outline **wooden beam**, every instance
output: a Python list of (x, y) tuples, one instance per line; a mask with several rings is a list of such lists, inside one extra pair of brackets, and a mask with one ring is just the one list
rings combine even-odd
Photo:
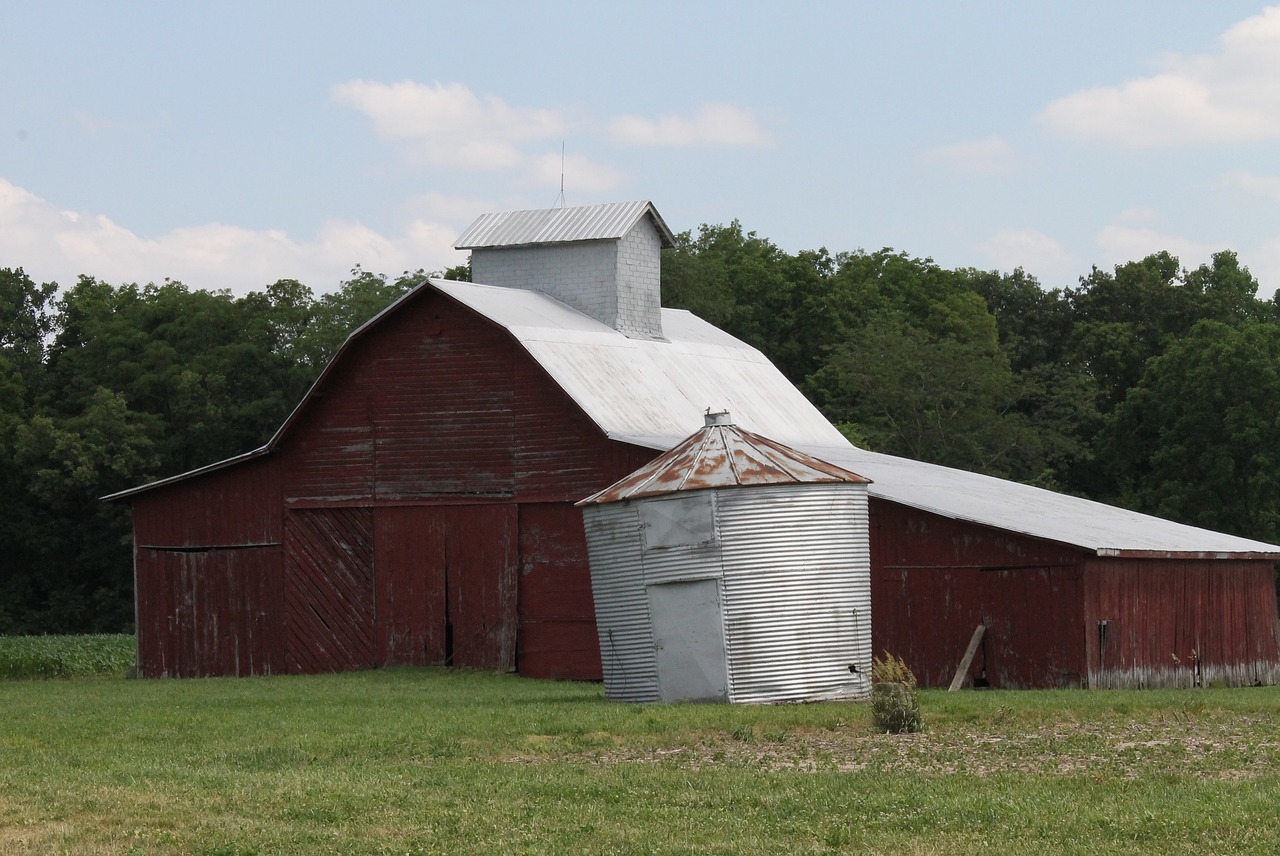
[(975, 630), (948, 689), (949, 692), (957, 691), (962, 685), (977, 649), (983, 637), (985, 630), (985, 625), (978, 625)]

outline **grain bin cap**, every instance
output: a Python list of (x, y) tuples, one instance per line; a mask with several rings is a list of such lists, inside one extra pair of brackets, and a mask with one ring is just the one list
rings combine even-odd
[(610, 486), (578, 502), (578, 506), (609, 503), (677, 492), (738, 486), (833, 483), (870, 484), (871, 480), (818, 458), (734, 425), (727, 411), (707, 412), (704, 427), (649, 463)]

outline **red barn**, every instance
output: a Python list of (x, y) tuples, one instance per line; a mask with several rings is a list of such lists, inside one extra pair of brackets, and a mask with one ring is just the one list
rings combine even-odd
[(759, 352), (684, 311), (659, 308), (659, 257), (673, 235), (649, 202), (482, 216), (457, 242), (472, 253), (474, 283), (429, 280), (353, 333), (291, 416), (262, 449), (112, 496), (133, 503), (139, 674), (152, 677), (348, 670), (398, 664), (436, 664), (517, 671), (530, 676), (599, 679), (601, 670), (579, 500), (634, 470), (700, 426), (704, 411), (729, 409), (739, 424), (870, 478), (874, 648), (901, 654), (929, 685), (949, 680), (977, 624), (987, 627), (969, 676), (994, 686), (1151, 686), (1200, 682), (1273, 683), (1280, 674), (1272, 568), (1280, 547), (1215, 533), (987, 477), (863, 451), (850, 445)]

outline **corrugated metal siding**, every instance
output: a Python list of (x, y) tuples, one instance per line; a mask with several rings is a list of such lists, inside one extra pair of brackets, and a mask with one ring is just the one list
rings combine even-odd
[(521, 505), (519, 512), (520, 571), (519, 584), (519, 619), (520, 631), (518, 661), (520, 674), (532, 677), (580, 680), (600, 680), (602, 671), (587, 555), (587, 548), (581, 513), (568, 503)]
[(282, 640), (282, 564), (279, 546), (207, 551), (137, 550), (138, 636), (138, 671), (142, 678), (269, 674), (283, 671)]
[(870, 560), (865, 486), (846, 484), (717, 489), (731, 701), (756, 702), (867, 696), (870, 690), (871, 636)]
[(616, 503), (582, 508), (590, 557), (590, 570), (606, 696), (610, 699), (643, 702), (659, 701), (657, 666), (647, 604), (639, 520), (633, 503)]
[(292, 510), (286, 517), (285, 566), (286, 650), (288, 671), (295, 673), (312, 673), (370, 668), (376, 664), (373, 628), (373, 538), (371, 512), (368, 508)]
[[(1280, 682), (1280, 647), (1277, 643), (1274, 571), (1272, 563), (1243, 561), (1095, 559), (1085, 569), (1085, 634), (1090, 686), (1101, 688), (1129, 688), (1272, 684)], [(1106, 620), (1105, 634), (1098, 624)]]
[(456, 249), (474, 249), (562, 242), (615, 239), (624, 237), (641, 217), (651, 215), (659, 226), (663, 246), (672, 246), (673, 240), (671, 232), (648, 200), (577, 207), (490, 213), (481, 216), (468, 227), (455, 243)]

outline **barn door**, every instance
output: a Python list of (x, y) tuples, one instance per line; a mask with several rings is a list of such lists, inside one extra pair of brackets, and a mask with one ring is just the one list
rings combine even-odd
[(375, 516), (377, 616), (377, 655), (379, 664), (430, 664), (507, 671), (515, 668), (517, 620), (517, 506), (511, 505), (387, 507), (377, 509)]
[(310, 673), (368, 668), (374, 665), (373, 541), (370, 509), (364, 508), (294, 510), (287, 513), (285, 533), (286, 554), (285, 567), (286, 663), (290, 673)]

